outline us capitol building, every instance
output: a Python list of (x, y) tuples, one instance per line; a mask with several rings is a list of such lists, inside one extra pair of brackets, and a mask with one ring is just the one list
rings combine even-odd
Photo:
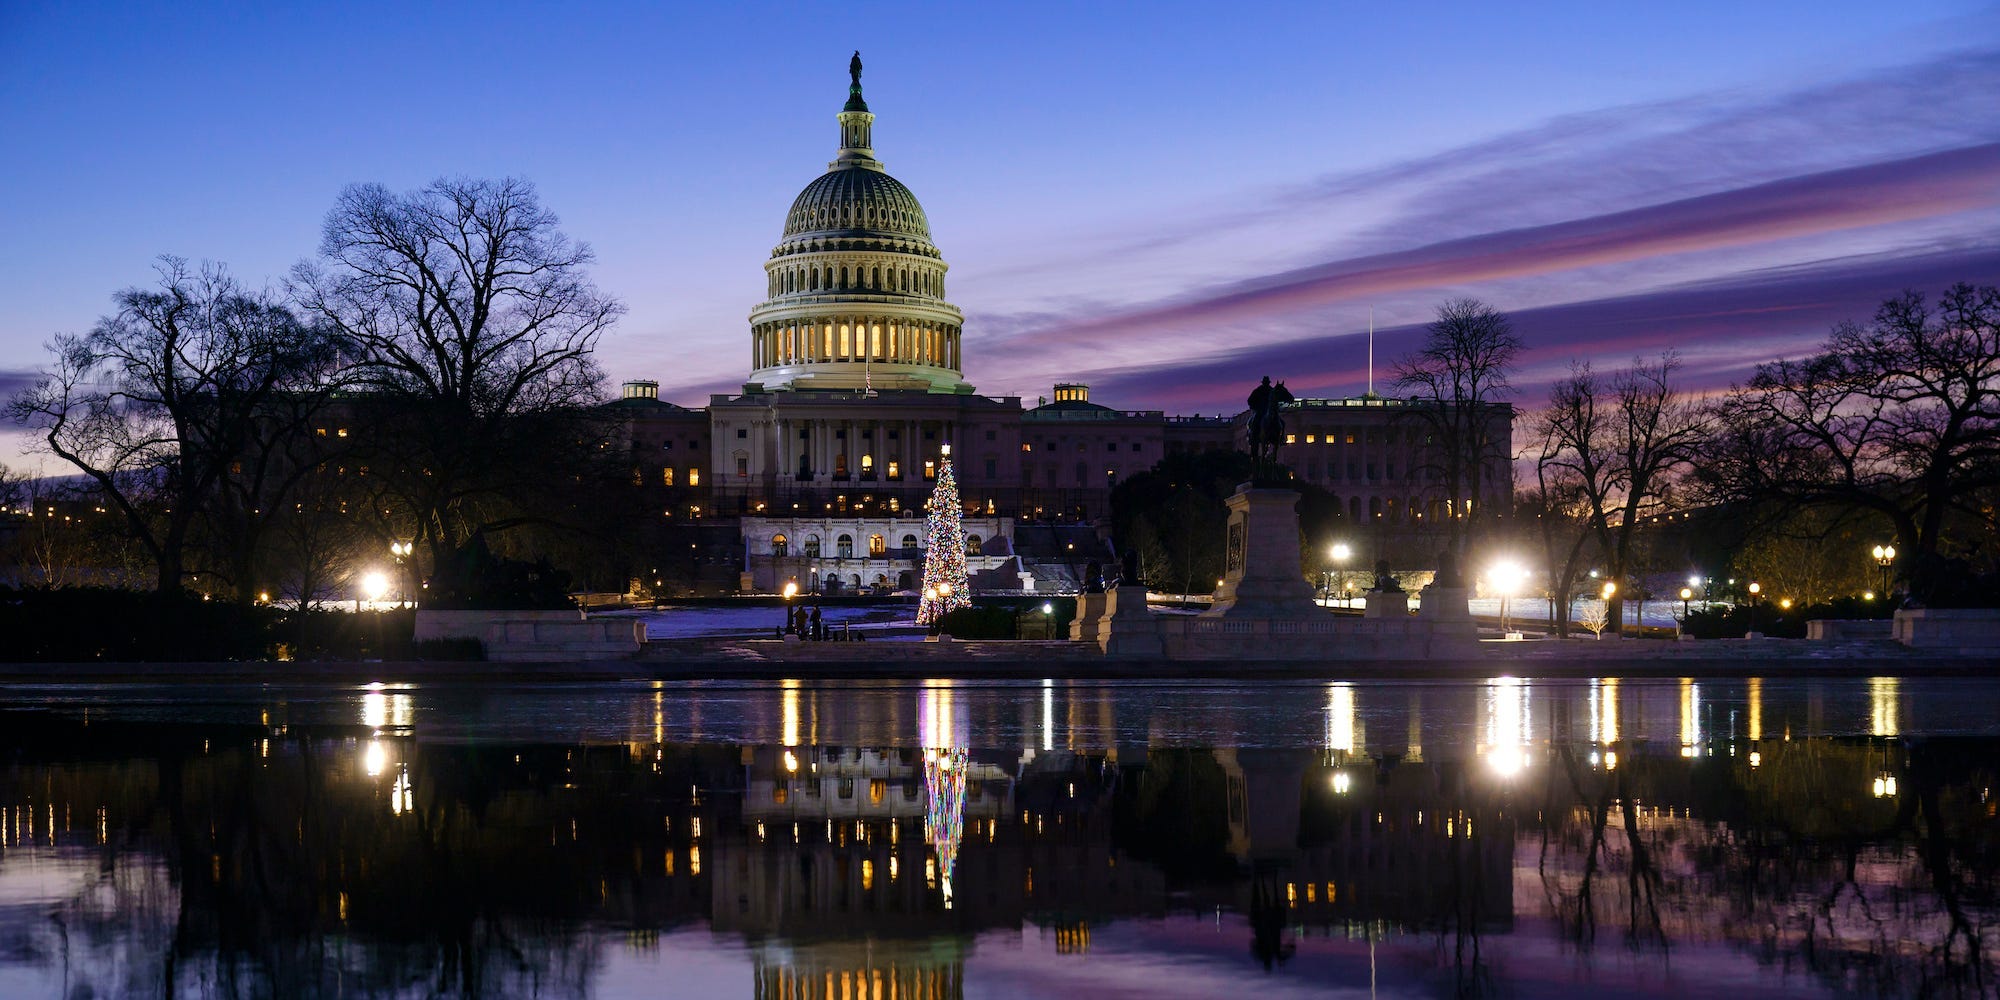
[[(1169, 453), (1238, 447), (1247, 439), (1248, 416), (1172, 416), (1158, 410), (1113, 408), (1092, 401), (1085, 384), (1057, 384), (1049, 398), (1027, 407), (1019, 397), (980, 395), (964, 377), (964, 314), (946, 298), (948, 268), (917, 197), (876, 158), (857, 54), (847, 100), (837, 116), (841, 141), (833, 161), (795, 197), (765, 268), (767, 297), (749, 311), (749, 373), (739, 393), (712, 396), (705, 411), (663, 402), (656, 381), (627, 381), (615, 406), (629, 428), (633, 477), (667, 518), (736, 524), (737, 588), (770, 593), (795, 580), (804, 591), (910, 589), (921, 577), (924, 506), (947, 448), (967, 511), (968, 561), (975, 589), (1073, 590), (1089, 560), (1109, 560), (1109, 497), (1118, 480), (1149, 469)], [(1425, 455), (1423, 422), (1408, 419), (1413, 402), (1370, 397), (1300, 400), (1285, 413), (1291, 439), (1281, 455), (1299, 476), (1336, 494), (1354, 523), (1390, 532), (1412, 529), (1445, 502)], [(1504, 461), (1490, 482), (1508, 483)], [(1262, 372), (1244, 372), (1246, 388)]]

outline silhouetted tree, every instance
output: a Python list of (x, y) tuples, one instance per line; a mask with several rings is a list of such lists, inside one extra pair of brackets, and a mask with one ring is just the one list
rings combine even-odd
[(1933, 596), (1947, 574), (1942, 556), (1952, 521), (1983, 493), (2000, 487), (2000, 288), (1957, 284), (1933, 304), (1913, 291), (1884, 302), (1870, 324), (1838, 326), (1817, 355), (1764, 363), (1747, 384), (1734, 388), (1722, 403), (1704, 471), (1719, 497), (1769, 501), (1784, 505), (1830, 505), (1874, 511), (1892, 524), (1904, 573), (1917, 597)]
[(1681, 393), (1671, 381), (1680, 361), (1671, 350), (1652, 363), (1639, 360), (1611, 377), (1608, 386), (1585, 362), (1573, 366), (1571, 376), (1553, 387), (1541, 427), (1542, 451), (1537, 460), (1545, 478), (1554, 477), (1579, 494), (1611, 581), (1619, 585), (1609, 602), (1613, 628), (1623, 621), (1623, 601), (1632, 594), (1632, 572), (1639, 567), (1639, 523), (1671, 500), (1678, 474), (1690, 465), (1707, 432), (1707, 412), (1702, 402)]
[(1449, 544), (1462, 563), (1479, 521), (1487, 516), (1484, 490), (1499, 485), (1486, 482), (1488, 463), (1510, 460), (1511, 412), (1495, 413), (1511, 389), (1510, 376), (1523, 345), (1506, 315), (1475, 299), (1463, 298), (1441, 303), (1418, 351), (1396, 363), (1396, 387), (1426, 405), (1412, 409), (1414, 417), (1424, 424), (1434, 440), (1429, 452), (1438, 457), (1436, 470), (1448, 501), (1444, 522)]
[(295, 268), (292, 288), (305, 307), (357, 343), (359, 377), (371, 393), (354, 407), (371, 464), (384, 481), (391, 533), (412, 532), (436, 563), (477, 532), (491, 538), (511, 528), (551, 521), (566, 505), (550, 492), (575, 488), (600, 474), (583, 466), (603, 451), (603, 433), (590, 418), (603, 379), (591, 356), (597, 340), (623, 309), (588, 280), (591, 249), (566, 237), (525, 181), (442, 179), (409, 194), (396, 194), (379, 185), (357, 185), (343, 192), (326, 222), (318, 260)]
[(59, 334), (51, 341), (52, 367), (8, 404), (11, 416), (35, 430), (41, 448), (80, 470), (154, 560), (159, 590), (180, 591), (189, 567), (189, 547), (204, 519), (228, 508), (235, 510), (214, 539), (225, 555), (222, 569), (241, 596), (255, 591), (244, 578), (261, 520), (258, 503), (243, 504), (241, 490), (255, 489), (269, 510), (274, 483), (240, 484), (274, 434), (273, 415), (316, 395), (325, 384), (337, 353), (333, 335), (262, 293), (248, 292), (214, 265), (193, 272), (181, 258), (162, 257), (158, 290), (129, 289), (114, 296), (120, 310), (83, 335)]

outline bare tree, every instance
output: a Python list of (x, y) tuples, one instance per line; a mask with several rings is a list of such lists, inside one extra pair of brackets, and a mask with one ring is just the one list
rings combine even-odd
[(159, 590), (181, 591), (194, 531), (216, 507), (223, 486), (268, 432), (267, 420), (275, 404), (319, 383), (335, 355), (330, 338), (266, 295), (246, 291), (217, 266), (192, 271), (180, 258), (162, 257), (158, 290), (129, 289), (114, 296), (120, 311), (100, 321), (87, 335), (58, 334), (49, 345), (54, 361), (38, 381), (9, 401), (10, 416), (38, 431), (41, 448), (81, 470), (154, 560)]
[(1748, 384), (1733, 389), (1720, 408), (1719, 433), (1706, 472), (1722, 497), (1800, 505), (1835, 505), (1874, 511), (1891, 522), (1912, 594), (1930, 596), (1941, 581), (1943, 546), (1953, 519), (1982, 492), (2000, 486), (2000, 288), (1956, 284), (1934, 306), (1912, 291), (1883, 303), (1870, 325), (1839, 326), (1816, 356), (1762, 364)]
[(1438, 456), (1438, 473), (1446, 502), (1443, 510), (1449, 547), (1462, 561), (1480, 519), (1484, 517), (1489, 464), (1510, 461), (1512, 409), (1500, 401), (1511, 390), (1510, 375), (1523, 345), (1506, 316), (1483, 302), (1465, 297), (1440, 304), (1436, 318), (1427, 328), (1424, 346), (1396, 364), (1396, 385), (1424, 404), (1413, 412), (1435, 439), (1430, 453)]
[(1595, 537), (1591, 505), (1585, 491), (1583, 476), (1573, 468), (1557, 464), (1558, 450), (1552, 427), (1546, 417), (1538, 422), (1537, 432), (1542, 442), (1536, 461), (1536, 488), (1517, 501), (1516, 509), (1523, 519), (1532, 513), (1542, 546), (1552, 621), (1559, 637), (1567, 637), (1571, 623), (1570, 609), (1577, 586), (1585, 570), (1590, 543)]
[(13, 470), (4, 463), (0, 463), (0, 513), (10, 512), (17, 507), (26, 499), (31, 478), (26, 473)]
[(590, 355), (599, 337), (623, 311), (619, 303), (595, 289), (585, 273), (594, 256), (587, 246), (568, 240), (526, 181), (445, 179), (401, 196), (378, 185), (358, 185), (343, 192), (325, 224), (319, 260), (297, 266), (291, 287), (304, 307), (333, 324), (359, 346), (360, 375), (372, 394), (355, 409), (365, 436), (361, 446), (396, 497), (389, 509), (437, 559), (466, 540), (534, 522), (539, 515), (523, 501), (573, 473), (558, 463), (576, 460), (598, 436), (570, 420), (598, 400), (602, 378)]
[(1612, 377), (1607, 387), (1587, 363), (1574, 366), (1570, 378), (1552, 387), (1549, 410), (1544, 418), (1544, 446), (1538, 464), (1571, 483), (1587, 506), (1589, 520), (1612, 582), (1618, 585), (1610, 598), (1610, 616), (1614, 629), (1623, 621), (1623, 602), (1633, 588), (1630, 581), (1639, 553), (1635, 547), (1639, 524), (1672, 499), (1676, 474), (1690, 466), (1708, 428), (1705, 403), (1680, 393), (1671, 382), (1680, 361), (1671, 350), (1653, 364), (1638, 360)]

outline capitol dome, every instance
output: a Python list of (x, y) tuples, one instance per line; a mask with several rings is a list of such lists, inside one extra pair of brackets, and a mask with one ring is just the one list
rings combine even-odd
[(799, 194), (786, 218), (784, 237), (788, 240), (800, 236), (860, 237), (883, 235), (929, 242), (930, 234), (922, 207), (905, 185), (878, 169), (833, 169), (815, 179)]
[(961, 376), (959, 349), (963, 314), (944, 298), (945, 263), (931, 240), (927, 217), (912, 191), (887, 173), (872, 149), (873, 116), (861, 96), (859, 54), (851, 64), (849, 98), (839, 115), (842, 145), (827, 171), (806, 185), (787, 212), (782, 238), (767, 261), (767, 299), (751, 310), (753, 368), (747, 387), (767, 391), (782, 389), (972, 391)]

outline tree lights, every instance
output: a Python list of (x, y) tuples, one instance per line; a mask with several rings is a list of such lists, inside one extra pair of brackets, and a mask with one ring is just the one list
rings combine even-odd
[(917, 616), (919, 625), (933, 624), (951, 610), (970, 605), (965, 555), (965, 538), (962, 525), (963, 511), (950, 461), (950, 447), (947, 443), (942, 449), (942, 457), (933, 492), (928, 504), (926, 553), (922, 597)]

